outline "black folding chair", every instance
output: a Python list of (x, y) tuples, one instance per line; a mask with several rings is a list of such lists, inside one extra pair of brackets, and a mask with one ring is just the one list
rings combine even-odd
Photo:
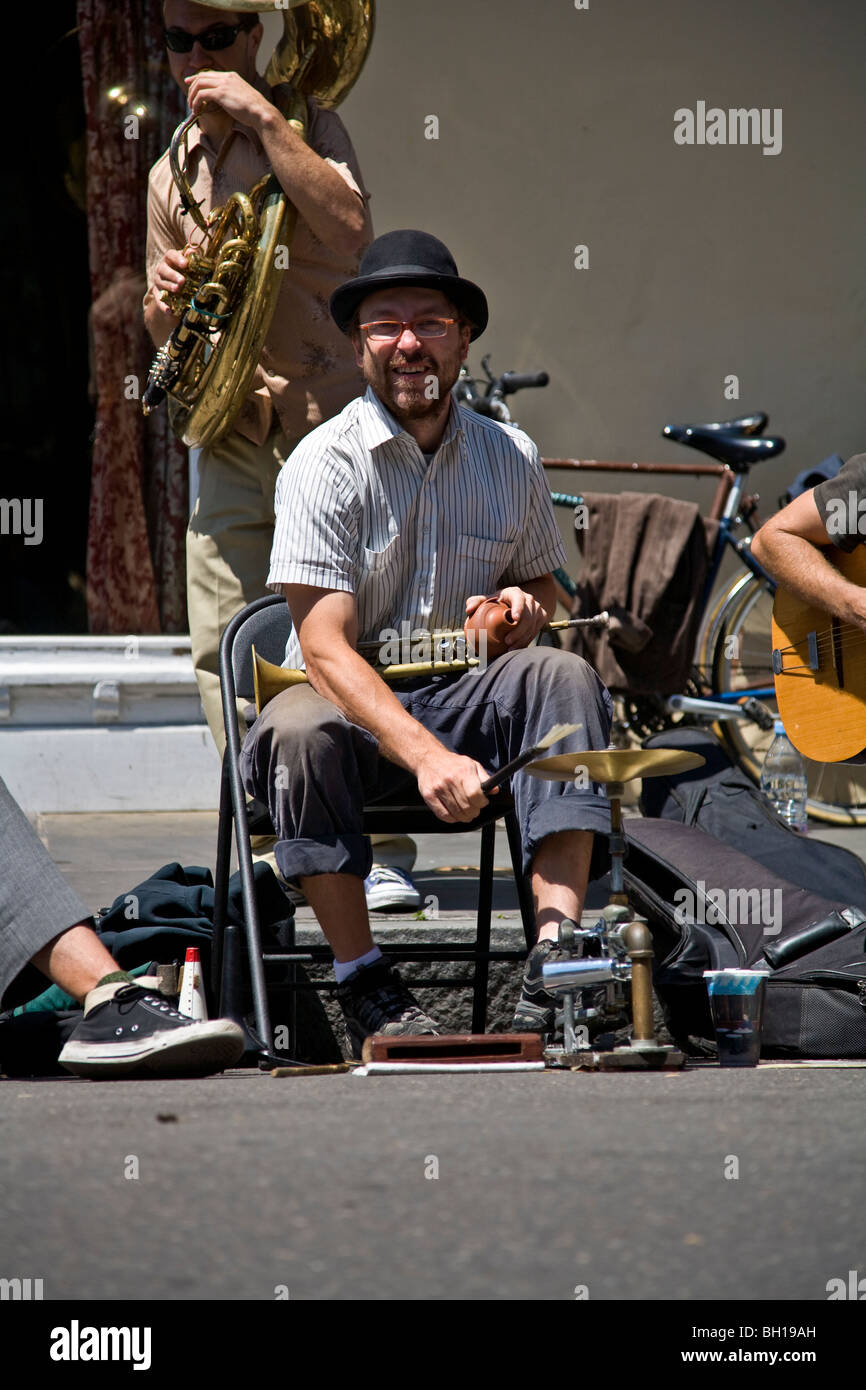
[[(252, 645), (268, 661), (281, 665), (292, 624), (288, 608), (281, 595), (269, 595), (250, 604), (225, 627), (220, 646), (220, 684), (227, 742), (222, 768), (215, 889), (212, 989), (221, 1015), (243, 1023), (241, 1003), (243, 992), (241, 929), (227, 919), (227, 897), (233, 824), (241, 882), (246, 950), (258, 1039), (263, 1045), (262, 1062), (274, 1062), (270, 1052), (272, 1037), (264, 967), (265, 962), (297, 963), (333, 959), (327, 944), (295, 951), (293, 926), (288, 952), (263, 954), (260, 923), (254, 888), (250, 834), (275, 834), (266, 805), (248, 800), (239, 771), (240, 738), (236, 713), (238, 699), (254, 700)], [(472, 823), (446, 823), (429, 810), (418, 792), (408, 790), (397, 799), (363, 807), (363, 826), (365, 833), (461, 833), (481, 829), (481, 844), (476, 939), (475, 944), (447, 941), (435, 946), (422, 943), (388, 947), (388, 957), (397, 961), (474, 961), (472, 978), (413, 980), (413, 987), (473, 988), (472, 1031), (485, 1032), (489, 967), (491, 961), (523, 961), (525, 949), (490, 950), (495, 821), (504, 818), (527, 950), (534, 943), (534, 917), (529, 886), (522, 872), (521, 839), (513, 803), (508, 793), (500, 792)], [(291, 1051), (295, 1045), (293, 1019), (289, 1024)], [(334, 983), (312, 987), (334, 989)]]

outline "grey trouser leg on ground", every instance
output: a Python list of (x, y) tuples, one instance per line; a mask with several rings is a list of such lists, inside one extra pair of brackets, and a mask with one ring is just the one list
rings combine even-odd
[[(267, 802), (279, 836), (275, 857), (282, 873), (291, 880), (307, 874), (342, 872), (364, 876), (369, 870), (369, 854), (362, 831), (362, 805), (384, 798), (415, 781), (410, 774), (379, 756), (376, 740), (305, 684), (282, 691), (267, 706), (245, 740), (240, 766), (248, 792)], [(541, 646), (507, 654), (484, 670), (420, 681), (394, 691), (403, 706), (450, 749), (473, 757), (492, 771), (540, 738), (555, 723), (580, 723), (582, 727), (554, 752), (607, 747), (611, 714), (610, 696), (589, 664), (572, 654)], [(596, 788), (541, 780), (522, 772), (513, 777), (511, 786), (521, 830), (525, 873), (541, 841), (550, 834), (573, 829), (603, 832), (594, 845), (591, 877), (606, 871), (610, 805)]]
[(90, 913), (62, 876), (5, 784), (0, 779), (0, 861), (3, 867), (0, 876), (0, 1004), (11, 1007), (45, 988), (45, 977), (33, 970), (33, 987), (13, 999), (9, 987), (38, 952), (60, 933), (82, 921), (90, 923)]

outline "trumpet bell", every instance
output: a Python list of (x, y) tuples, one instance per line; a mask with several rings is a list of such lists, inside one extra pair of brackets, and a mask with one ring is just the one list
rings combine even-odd
[(259, 655), (254, 645), (250, 648), (253, 659), (253, 675), (256, 713), (260, 714), (267, 703), (283, 690), (308, 680), (305, 671), (286, 668), (270, 662)]

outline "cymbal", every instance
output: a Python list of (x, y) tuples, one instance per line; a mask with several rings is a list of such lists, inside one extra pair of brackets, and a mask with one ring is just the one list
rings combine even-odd
[(705, 760), (701, 755), (676, 749), (655, 748), (651, 749), (623, 749), (589, 750), (558, 755), (535, 761), (527, 765), (526, 772), (545, 780), (572, 781), (579, 769), (585, 769), (589, 780), (597, 782), (625, 782), (634, 778), (673, 774), (694, 769), (704, 764)]

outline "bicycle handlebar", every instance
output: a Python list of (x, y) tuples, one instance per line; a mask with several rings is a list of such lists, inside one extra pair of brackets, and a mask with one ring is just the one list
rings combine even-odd
[(531, 373), (505, 372), (499, 379), (498, 384), (504, 395), (512, 394), (523, 389), (544, 387), (549, 384), (549, 374), (545, 371)]

